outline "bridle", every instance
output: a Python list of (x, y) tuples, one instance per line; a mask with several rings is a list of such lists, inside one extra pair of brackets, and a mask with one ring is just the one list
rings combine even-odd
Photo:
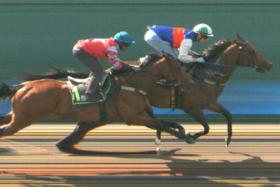
[[(253, 49), (251, 50), (246, 50), (246, 45), (248, 45), (247, 41), (246, 43), (236, 43), (237, 46), (240, 53), (239, 54), (239, 58), (236, 64), (236, 65), (250, 67), (255, 69), (258, 68), (255, 64), (255, 63), (257, 59), (255, 51)], [(246, 64), (239, 63), (242, 62), (243, 58), (246, 58), (247, 62), (250, 62)]]

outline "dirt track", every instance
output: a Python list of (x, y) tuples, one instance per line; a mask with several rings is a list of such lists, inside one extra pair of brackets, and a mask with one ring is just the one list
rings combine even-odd
[[(225, 147), (224, 140), (226, 129), (225, 125), (211, 125), (211, 133), (193, 145), (188, 145), (164, 134), (163, 138), (161, 155), (154, 154), (154, 132), (143, 127), (130, 127), (118, 124), (110, 125), (90, 132), (85, 141), (79, 144), (79, 148), (85, 150), (115, 152), (138, 152), (138, 154), (99, 154), (78, 156), (59, 152), (55, 146), (55, 142), (69, 133), (74, 128), (74, 124), (36, 124), (12, 136), (0, 140), (0, 186), (14, 185), (19, 186), (120, 186), (137, 186), (141, 187), (156, 186), (160, 187), (171, 186), (207, 186), (280, 186), (280, 125), (268, 124), (242, 124), (234, 125), (234, 131), (233, 142), (229, 148)], [(199, 126), (184, 124), (185, 128), (191, 131), (200, 130)]]

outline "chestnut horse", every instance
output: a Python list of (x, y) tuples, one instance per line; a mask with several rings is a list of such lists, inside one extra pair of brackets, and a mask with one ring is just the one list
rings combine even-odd
[[(181, 109), (190, 115), (204, 127), (203, 131), (188, 135), (188, 143), (194, 143), (195, 140), (201, 136), (209, 133), (209, 126), (202, 110), (207, 109), (221, 114), (226, 117), (228, 128), (228, 135), (226, 141), (226, 146), (230, 145), (232, 133), (232, 117), (229, 111), (221, 104), (217, 100), (223, 91), (224, 87), (237, 66), (244, 66), (254, 68), (259, 72), (269, 71), (272, 67), (272, 63), (266, 59), (259, 53), (247, 42), (238, 35), (234, 41), (226, 40), (221, 40), (217, 42), (212, 46), (203, 51), (202, 55), (207, 61), (216, 62), (211, 64), (205, 64), (195, 63), (186, 65), (186, 74), (190, 74), (192, 83), (190, 81), (185, 75), (178, 86), (172, 85), (168, 87), (165, 85), (160, 85), (155, 82), (153, 82), (152, 90), (147, 95), (151, 104), (154, 106), (162, 108), (176, 108)], [(60, 72), (55, 76), (55, 75), (51, 78), (62, 78), (68, 75), (83, 77), (87, 77), (87, 74), (70, 72), (64, 71), (62, 77)], [(47, 77), (49, 76), (41, 76), (41, 78)], [(130, 82), (129, 78), (126, 82)]]
[[(0, 117), (0, 136), (6, 136), (11, 135), (35, 122), (49, 117), (64, 118), (73, 120), (79, 122), (73, 133), (57, 144), (58, 148), (63, 151), (72, 149), (74, 145), (80, 141), (86, 134), (90, 130), (113, 122), (122, 121), (129, 125), (142, 125), (157, 130), (157, 135), (162, 130), (179, 138), (188, 141), (183, 127), (176, 123), (157, 120), (153, 114), (150, 104), (146, 97), (146, 93), (149, 93), (153, 84), (161, 78), (165, 78), (172, 81), (178, 80), (181, 71), (180, 66), (176, 61), (168, 60), (164, 57), (160, 57), (147, 65), (141, 71), (130, 73), (128, 78), (115, 80), (120, 89), (109, 99), (104, 104), (104, 110), (107, 114), (105, 119), (101, 110), (98, 104), (90, 104), (82, 106), (77, 106), (73, 105), (67, 81), (61, 81), (50, 79), (46, 79), (23, 82), (21, 85), (9, 86), (4, 83), (0, 84), (0, 98), (5, 98), (10, 97), (12, 102), (12, 110), (8, 115)], [(169, 125), (163, 125), (168, 122)], [(170, 124), (173, 126), (170, 129)]]

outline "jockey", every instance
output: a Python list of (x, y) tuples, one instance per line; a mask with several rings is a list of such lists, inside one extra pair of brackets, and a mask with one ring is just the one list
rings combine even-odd
[(83, 40), (79, 40), (73, 47), (73, 55), (76, 57), (85, 65), (91, 70), (90, 77), (86, 91), (86, 99), (88, 102), (102, 100), (102, 96), (98, 93), (99, 84), (102, 80), (103, 74), (103, 68), (99, 62), (98, 58), (104, 58), (110, 61), (113, 65), (112, 70), (119, 70), (123, 68), (125, 63), (127, 64), (132, 63), (136, 63), (131, 61), (127, 62), (122, 61), (118, 56), (119, 50), (124, 50), (128, 48), (131, 44), (135, 43), (135, 42), (131, 35), (125, 31), (122, 31), (115, 34), (114, 37), (106, 38), (91, 38)]
[(179, 60), (185, 63), (194, 62), (205, 62), (204, 57), (195, 58), (191, 56), (191, 49), (194, 42), (205, 42), (210, 37), (214, 37), (213, 32), (210, 26), (201, 22), (200, 24), (195, 25), (193, 29), (189, 29), (181, 27), (162, 26), (158, 25), (148, 26), (148, 30), (145, 34), (144, 39), (150, 46), (160, 53), (166, 53)]

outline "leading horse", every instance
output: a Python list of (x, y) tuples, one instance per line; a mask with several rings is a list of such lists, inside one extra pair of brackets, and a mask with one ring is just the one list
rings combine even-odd
[(152, 105), (165, 108), (172, 105), (176, 108), (182, 109), (186, 113), (190, 115), (204, 127), (203, 131), (198, 132), (191, 135), (195, 141), (200, 136), (208, 134), (209, 130), (209, 126), (205, 117), (202, 111), (205, 109), (222, 114), (226, 118), (228, 127), (228, 136), (226, 140), (227, 147), (231, 143), (232, 129), (232, 117), (229, 111), (222, 104), (218, 102), (218, 98), (222, 93), (226, 84), (237, 67), (240, 66), (252, 68), (261, 73), (269, 71), (273, 64), (261, 54), (255, 50), (253, 46), (238, 35), (233, 41), (227, 39), (221, 40), (217, 42), (212, 46), (203, 51), (202, 55), (207, 61), (214, 62), (210, 64), (194, 64), (186, 66), (186, 73), (191, 75), (193, 83), (185, 82), (188, 85), (169, 88), (156, 84), (152, 87), (153, 89), (148, 97)]

